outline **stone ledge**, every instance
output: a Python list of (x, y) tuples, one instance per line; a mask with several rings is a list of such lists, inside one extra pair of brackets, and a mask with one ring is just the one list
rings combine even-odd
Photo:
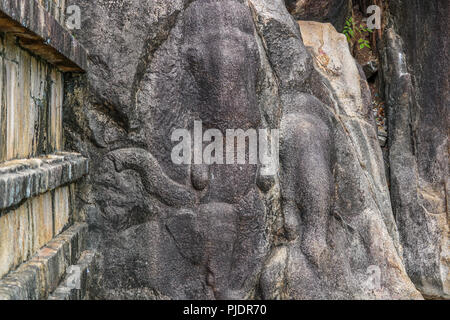
[(31, 51), (50, 63), (56, 66), (62, 71), (75, 72), (85, 71), (87, 68), (87, 52), (69, 32), (48, 12), (35, 0), (0, 0), (0, 31), (14, 34), (19, 38), (19, 42), (21, 46)]
[(20, 266), (17, 270), (12, 272), (0, 280), (0, 300), (39, 300), (46, 299), (51, 292), (55, 291), (59, 283), (65, 274), (67, 267), (75, 263), (79, 258), (82, 251), (85, 250), (88, 227), (84, 222), (73, 226), (63, 233), (51, 241), (43, 248), (30, 260)]
[[(92, 280), (92, 276), (96, 273), (95, 270), (97, 263), (98, 254), (94, 251), (86, 251), (82, 253), (77, 265), (71, 266), (79, 270), (79, 275), (66, 275), (66, 276), (58, 287), (50, 296), (47, 300), (84, 300), (89, 298), (89, 284)], [(78, 287), (74, 287), (67, 285), (73, 281), (80, 286)]]
[(80, 155), (73, 153), (59, 153), (41, 158), (8, 161), (0, 165), (0, 210), (9, 208), (18, 205), (25, 199), (37, 196), (46, 192), (75, 181), (79, 179), (88, 173), (88, 160)]

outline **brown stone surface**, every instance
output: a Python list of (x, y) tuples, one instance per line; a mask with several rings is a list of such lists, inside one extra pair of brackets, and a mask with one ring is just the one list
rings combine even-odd
[(0, 0), (0, 31), (8, 33), (12, 33), (20, 39), (19, 43), (25, 48), (31, 51), (51, 63), (57, 66), (60, 70), (65, 71), (77, 72), (86, 70), (87, 66), (87, 54), (85, 50), (71, 34), (43, 7), (36, 0), (26, 1)]
[(53, 17), (63, 25), (65, 21), (66, 0), (37, 0)]
[(0, 58), (0, 68), (2, 72), (0, 76), (0, 96), (3, 102), (0, 107), (0, 162), (14, 159), (27, 158), (62, 150), (62, 106), (64, 85), (62, 72), (53, 66), (20, 47), (14, 35), (8, 34), (0, 38), (0, 50), (3, 54)]
[(29, 199), (18, 208), (0, 216), (0, 278), (27, 260), (43, 246), (50, 241), (62, 231), (69, 224), (69, 220), (71, 208), (71, 191), (69, 186), (56, 189), (52, 192), (48, 192), (38, 197)]
[(51, 241), (43, 248), (29, 261), (23, 264), (15, 271), (9, 274), (0, 281), (0, 300), (35, 300), (47, 298), (57, 287), (64, 275), (68, 266), (76, 263), (86, 246), (87, 224), (76, 224), (62, 234)]

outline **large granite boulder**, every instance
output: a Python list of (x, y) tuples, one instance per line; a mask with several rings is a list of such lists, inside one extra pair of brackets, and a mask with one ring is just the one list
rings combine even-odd
[[(401, 249), (391, 208), (380, 148), (377, 141), (374, 122), (370, 112), (370, 95), (364, 75), (351, 56), (345, 37), (337, 33), (331, 25), (312, 22), (300, 22), (301, 38), (296, 25), (286, 14), (284, 9), (270, 1), (252, 1), (258, 33), (262, 37), (272, 70), (279, 79), (279, 94), (283, 111), (281, 122), (280, 168), (281, 200), (287, 242), (273, 250), (263, 272), (260, 284), (264, 298), (327, 299), (378, 298), (408, 298), (420, 297), (406, 274), (400, 257)], [(305, 55), (302, 48), (306, 46), (309, 54)], [(282, 46), (286, 50), (276, 50)], [(296, 61), (298, 67), (290, 61)], [(362, 248), (373, 248), (368, 251)]]
[[(65, 113), (67, 145), (91, 158), (91, 177), (80, 190), (78, 200), (90, 229), (90, 243), (102, 256), (100, 288), (96, 288), (97, 298), (189, 299), (362, 298), (422, 298), (405, 272), (397, 228), (394, 222), (382, 158), (370, 109), (370, 96), (365, 78), (351, 56), (344, 36), (338, 34), (329, 24), (305, 23), (300, 27), (288, 12), (282, 0), (251, 0), (99, 1), (70, 0), (83, 9), (82, 29), (74, 34), (90, 51), (88, 76), (75, 79), (76, 85), (68, 88)], [(201, 121), (205, 129), (274, 129), (280, 129), (280, 166), (277, 175), (263, 177), (261, 164), (223, 165), (177, 165), (171, 160), (172, 134), (178, 128), (195, 131), (194, 121)]]

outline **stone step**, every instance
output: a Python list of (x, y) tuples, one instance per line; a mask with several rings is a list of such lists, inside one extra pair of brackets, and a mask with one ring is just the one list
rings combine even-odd
[[(0, 1), (0, 26), (3, 32), (9, 32), (13, 33), (19, 38), (21, 46), (25, 48), (56, 66), (61, 70), (65, 72), (81, 72), (87, 69), (87, 52), (79, 42), (73, 37), (69, 31), (57, 21), (58, 17), (54, 16), (41, 5), (49, 1), (39, 1), (35, 0), (21, 1), (9, 1)], [(48, 5), (46, 9), (50, 9)]]
[(88, 160), (77, 153), (65, 153), (59, 152), (54, 154), (30, 159), (11, 160), (0, 164), (0, 279), (27, 261), (56, 236), (60, 234), (70, 223), (70, 217), (75, 208), (75, 182), (88, 173)]
[(95, 271), (97, 267), (98, 255), (96, 251), (84, 251), (81, 256), (77, 264), (69, 267), (65, 277), (56, 290), (50, 295), (49, 300), (85, 300), (89, 299), (88, 289), (92, 286), (89, 285), (95, 280), (91, 277), (96, 273)]
[(64, 232), (52, 240), (39, 251), (36, 255), (0, 280), (0, 300), (42, 300), (47, 298), (51, 292), (55, 291), (61, 280), (65, 276), (67, 268), (77, 262), (82, 252), (86, 249), (86, 242), (88, 227), (86, 223), (80, 223), (74, 225)]
[(12, 160), (0, 164), (0, 209), (6, 209), (19, 204), (25, 199), (38, 196), (59, 187), (76, 181), (87, 174), (89, 169), (89, 160), (76, 153), (65, 153), (62, 152), (39, 158), (35, 158), (19, 160)]

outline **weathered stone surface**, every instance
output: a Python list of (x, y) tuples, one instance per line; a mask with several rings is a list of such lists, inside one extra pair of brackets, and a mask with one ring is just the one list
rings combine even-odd
[(298, 20), (303, 20), (323, 22), (327, 22), (332, 23), (335, 28), (339, 31), (342, 31), (347, 17), (351, 15), (352, 5), (352, 0), (285, 0), (285, 2), (289, 12)]
[(329, 105), (346, 132), (354, 149), (356, 157), (362, 168), (369, 184), (367, 188), (375, 200), (396, 247), (398, 243), (398, 235), (391, 208), (382, 155), (381, 151), (378, 145), (376, 128), (371, 108), (371, 98), (367, 83), (360, 67), (356, 64), (354, 59), (351, 55), (344, 35), (340, 34), (329, 24), (324, 24), (313, 22), (299, 22), (304, 44), (309, 49), (313, 56), (315, 69), (320, 76), (322, 87), (313, 77), (310, 90), (323, 102)]
[[(3, 276), (31, 257), (35, 253), (53, 238), (53, 225), (52, 194), (48, 193), (36, 198), (31, 199), (15, 210), (2, 215), (0, 218), (0, 276)], [(64, 214), (62, 211), (58, 214)]]
[(88, 289), (99, 285), (97, 284), (93, 285), (98, 279), (97, 275), (98, 271), (97, 265), (98, 255), (95, 251), (84, 251), (81, 255), (76, 265), (70, 266), (72, 273), (68, 273), (56, 290), (49, 296), (48, 300), (86, 300), (90, 299), (90, 293)]
[(51, 292), (55, 291), (60, 281), (64, 275), (68, 266), (74, 264), (80, 257), (81, 252), (86, 248), (87, 228), (87, 224), (76, 224), (62, 234), (51, 241), (43, 248), (30, 260), (19, 267), (16, 271), (12, 272), (0, 280), (0, 300), (37, 300), (46, 299)]
[[(207, 185), (198, 191), (189, 181), (204, 181), (204, 169), (190, 171), (189, 166), (176, 166), (170, 160), (170, 133), (177, 128), (190, 128), (195, 120), (202, 120), (205, 127), (215, 127), (219, 129), (261, 127), (261, 115), (256, 110), (256, 86), (259, 58), (253, 23), (248, 7), (236, 1), (218, 2), (214, 1), (186, 3), (179, 1), (161, 4), (150, 1), (109, 6), (105, 3), (78, 4), (98, 18), (83, 21), (88, 28), (102, 28), (98, 22), (112, 25), (110, 35), (118, 40), (108, 49), (103, 41), (108, 38), (95, 39), (86, 33), (80, 34), (89, 47), (96, 48), (99, 63), (111, 52), (116, 58), (114, 76), (108, 79), (98, 74), (103, 72), (103, 63), (94, 65), (89, 79), (103, 97), (97, 103), (127, 115), (124, 121), (117, 121), (93, 108), (89, 112), (93, 140), (106, 147), (97, 152), (88, 145), (89, 156), (97, 161), (92, 178), (96, 210), (91, 210), (88, 218), (101, 237), (100, 252), (105, 256), (103, 268), (105, 297), (133, 297), (144, 291), (153, 292), (147, 298), (169, 297), (174, 298), (242, 298), (254, 296), (259, 271), (268, 248), (267, 234), (265, 225), (266, 211), (263, 206), (264, 195), (259, 192), (255, 182), (258, 168), (254, 165), (241, 165), (229, 166), (212, 165), (206, 168)], [(130, 30), (120, 30), (116, 19), (123, 14), (132, 16), (145, 13), (144, 25), (137, 16), (131, 20)], [(121, 61), (121, 50), (128, 50), (129, 61)], [(167, 50), (176, 54), (171, 58), (166, 54), (158, 54)], [(106, 82), (121, 83), (119, 90)], [(101, 15), (107, 8), (111, 14)], [(101, 125), (104, 120), (112, 125)], [(196, 183), (197, 188), (202, 188), (202, 183)], [(237, 86), (245, 89), (236, 92)], [(148, 32), (148, 39), (141, 37)], [(103, 45), (94, 44), (98, 39)], [(226, 73), (228, 66), (235, 66)], [(133, 49), (141, 47), (143, 52)], [(155, 72), (161, 76), (154, 78)]]
[[(263, 273), (261, 287), (270, 289), (261, 296), (268, 298), (320, 299), (383, 298), (421, 298), (408, 278), (399, 255), (400, 251), (397, 232), (391, 210), (381, 152), (377, 140), (375, 128), (370, 113), (370, 97), (366, 81), (351, 55), (344, 35), (338, 35), (331, 25), (312, 22), (300, 23), (303, 41), (311, 53), (314, 69), (309, 71), (307, 84), (300, 86), (289, 86), (289, 75), (282, 70), (288, 70), (289, 59), (282, 59), (282, 54), (290, 55), (291, 40), (286, 41), (285, 29), (296, 30), (289, 37), (298, 39), (296, 45), (304, 47), (299, 33), (280, 5), (266, 1), (252, 1), (257, 17), (257, 28), (268, 48), (275, 46), (285, 48), (278, 51), (277, 62), (271, 64), (280, 81), (280, 96), (283, 106), (283, 116), (281, 122), (282, 139), (280, 148), (282, 204), (285, 227), (289, 242), (274, 253)], [(382, 282), (379, 287), (371, 287), (368, 271), (376, 269), (381, 275)], [(307, 53), (289, 58), (308, 61)], [(275, 265), (286, 271), (281, 275), (273, 271)]]
[[(119, 2), (70, 0), (83, 9), (83, 29), (75, 35), (89, 50), (92, 63), (86, 77), (66, 78), (76, 84), (70, 86), (64, 109), (68, 146), (88, 156), (92, 162), (91, 175), (79, 194), (84, 214), (91, 228), (90, 243), (100, 254), (99, 283), (95, 289), (95, 298), (191, 299), (272, 298), (370, 298), (422, 298), (406, 274), (401, 257), (402, 253), (392, 212), (381, 153), (370, 108), (370, 96), (363, 72), (351, 57), (346, 40), (329, 25), (309, 23), (302, 26), (303, 42), (299, 27), (281, 0), (221, 1), (127, 1)], [(193, 129), (194, 120), (202, 120), (204, 127), (217, 129), (280, 128), (280, 173), (271, 179), (261, 178), (259, 165), (174, 165), (171, 160), (171, 133), (178, 128)]]
[(0, 165), (0, 210), (9, 208), (20, 204), (23, 200), (40, 195), (64, 185), (72, 183), (76, 181), (87, 174), (89, 169), (89, 163), (87, 159), (76, 153), (58, 153), (40, 158), (35, 158), (23, 160), (16, 160), (5, 162)]
[(370, 79), (376, 75), (378, 71), (378, 61), (374, 60), (370, 60), (366, 62), (366, 63), (362, 65), (363, 69), (364, 72), (367, 79)]
[(19, 160), (2, 163), (0, 169), (0, 278), (27, 260), (54, 237), (61, 233), (70, 223), (70, 217), (74, 213), (75, 195), (75, 187), (74, 182), (86, 174), (88, 170), (88, 161), (78, 154), (70, 153), (60, 153), (56, 155), (51, 155), (38, 159)]
[(26, 261), (43, 246), (69, 226), (74, 209), (75, 185), (71, 184), (46, 193), (39, 196), (28, 199), (17, 208), (8, 211), (0, 216), (0, 278), (22, 263)]
[(43, 7), (62, 25), (64, 26), (65, 22), (66, 14), (66, 0), (37, 0), (41, 5)]
[(0, 31), (15, 34), (20, 40), (20, 44), (45, 60), (55, 65), (63, 71), (69, 71), (73, 72), (86, 70), (87, 66), (87, 54), (85, 50), (71, 34), (56, 20), (59, 17), (54, 16), (49, 12), (36, 0), (19, 1), (11, 0), (2, 0), (0, 3)]
[[(77, 218), (75, 212), (75, 182), (88, 173), (88, 160), (79, 154), (61, 152), (63, 145), (62, 110), (64, 91), (64, 71), (83, 71), (86, 67), (86, 53), (74, 38), (55, 19), (63, 21), (64, 17), (60, 15), (66, 0), (42, 0), (12, 1), (6, 0), (0, 3), (0, 157), (0, 299), (44, 299), (55, 289), (66, 271), (67, 266), (76, 262), (86, 245), (87, 224), (77, 224), (61, 235)], [(45, 10), (39, 3), (46, 5)]]
[[(450, 298), (450, 258), (448, 198), (448, 119), (446, 115), (449, 106), (448, 57), (439, 51), (445, 52), (446, 41), (440, 42), (436, 39), (423, 48), (425, 52), (419, 53), (411, 47), (414, 41), (423, 42), (423, 38), (413, 40), (406, 35), (405, 40), (410, 43), (405, 43), (392, 27), (385, 31), (382, 57), (383, 61), (383, 76), (387, 106), (389, 155), (391, 188), (391, 198), (402, 245), (404, 249), (404, 262), (409, 275), (417, 287), (426, 297)], [(407, 12), (407, 21), (416, 21), (423, 18), (407, 9), (406, 3), (403, 7)], [(428, 23), (441, 25), (444, 21), (434, 19), (422, 25), (429, 27)], [(431, 7), (434, 13), (441, 6), (443, 2), (437, 1)], [(435, 73), (423, 72), (424, 68), (432, 68), (441, 72)], [(409, 55), (404, 50), (414, 50)], [(440, 37), (444, 34), (432, 32)]]
[(37, 57), (17, 44), (17, 37), (7, 33), (0, 39), (0, 50), (2, 54), (0, 58), (0, 67), (2, 71), (0, 78), (1, 89), (0, 94), (2, 101), (0, 108), (0, 161), (34, 157), (62, 150), (62, 108), (64, 84), (63, 75), (57, 68)]

